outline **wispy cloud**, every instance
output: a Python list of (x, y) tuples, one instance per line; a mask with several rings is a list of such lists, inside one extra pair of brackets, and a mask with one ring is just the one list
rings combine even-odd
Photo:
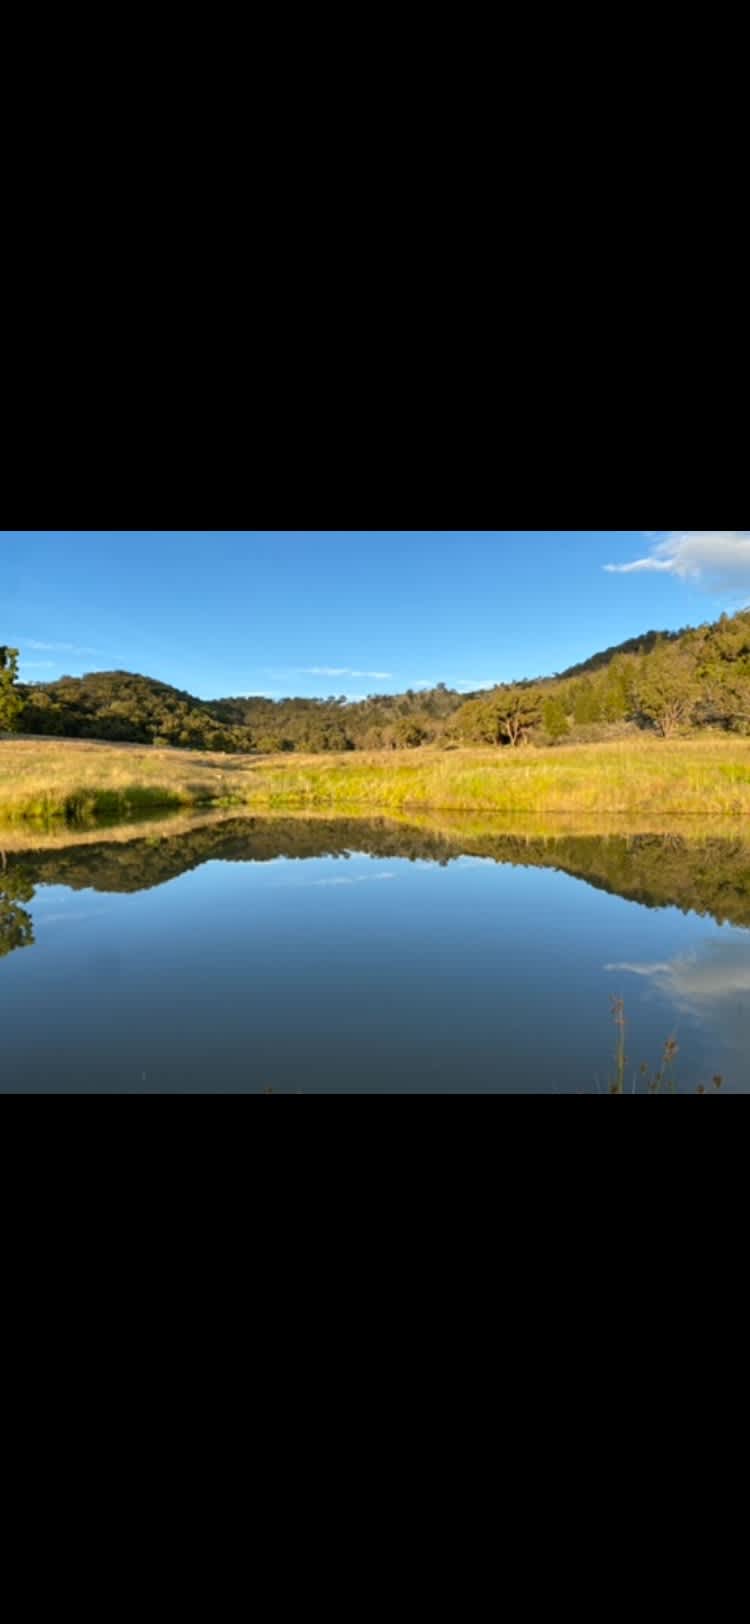
[(34, 660), (30, 661), (22, 658), (22, 665), (24, 670), (55, 669), (57, 662), (50, 660)]
[(354, 668), (337, 668), (325, 666), (306, 668), (297, 668), (298, 674), (334, 677), (343, 676), (364, 677), (382, 681), (393, 679), (393, 673), (386, 671), (365, 670)]
[(25, 639), (25, 646), (35, 651), (75, 655), (95, 655), (102, 652), (93, 647), (76, 645), (68, 642), (51, 642), (34, 639)]
[(362, 678), (369, 678), (380, 681), (392, 680), (394, 675), (391, 671), (343, 667), (334, 667), (326, 665), (311, 667), (289, 667), (285, 668), (269, 667), (264, 668), (267, 675), (276, 680), (285, 680), (295, 676), (355, 677)]
[(292, 880), (280, 882), (273, 882), (271, 888), (311, 888), (348, 887), (368, 883), (394, 880), (397, 876), (392, 871), (350, 876), (334, 876), (313, 880)]
[(77, 923), (101, 917), (107, 913), (108, 909), (99, 909), (76, 913), (55, 913), (43, 915), (43, 923), (45, 927), (57, 923)]
[(391, 872), (382, 872), (372, 875), (367, 874), (351, 877), (335, 877), (322, 879), (310, 882), (313, 887), (344, 886), (374, 882), (394, 880), (396, 876)]
[(693, 581), (713, 589), (750, 591), (750, 531), (739, 532), (670, 532), (654, 543), (647, 556), (623, 563), (609, 563), (602, 567), (609, 573), (628, 574), (643, 572), (658, 572), (672, 575), (684, 581)]

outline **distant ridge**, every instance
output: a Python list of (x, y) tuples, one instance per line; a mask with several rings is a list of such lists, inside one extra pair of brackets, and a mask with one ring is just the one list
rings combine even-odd
[(355, 703), (341, 697), (268, 699), (262, 696), (203, 700), (160, 680), (119, 670), (17, 686), (23, 705), (17, 729), (24, 734), (84, 738), (230, 752), (340, 752), (357, 749), (416, 748), (425, 743), (450, 748), (462, 742), (504, 743), (561, 742), (568, 738), (611, 737), (613, 728), (654, 728), (665, 733), (699, 725), (750, 731), (750, 610), (712, 623), (675, 632), (652, 630), (598, 653), (558, 674), (465, 694), (439, 684), (428, 690), (373, 695)]
[(638, 655), (650, 653), (657, 643), (666, 641), (675, 642), (687, 634), (692, 628), (683, 628), (677, 632), (651, 630), (639, 637), (632, 638), (601, 652), (595, 654), (585, 661), (569, 667), (557, 674), (557, 680), (566, 680), (581, 675), (599, 670), (610, 664), (619, 655), (633, 654)]

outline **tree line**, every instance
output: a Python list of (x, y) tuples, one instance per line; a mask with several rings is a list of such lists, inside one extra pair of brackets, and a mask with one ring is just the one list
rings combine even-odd
[(465, 696), (441, 683), (429, 690), (375, 695), (354, 703), (339, 695), (324, 699), (241, 697), (206, 702), (164, 683), (128, 672), (100, 672), (48, 683), (18, 683), (18, 651), (0, 645), (0, 730), (50, 736), (87, 738), (229, 752), (335, 752), (485, 744), (509, 748), (593, 741), (645, 729), (666, 738), (706, 726), (742, 734), (750, 733), (750, 610), (742, 613), (678, 633), (651, 633), (604, 652), (558, 676), (507, 684)]

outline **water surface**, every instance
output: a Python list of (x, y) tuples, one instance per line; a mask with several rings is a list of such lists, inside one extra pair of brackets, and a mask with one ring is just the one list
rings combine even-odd
[(614, 1074), (611, 1000), (623, 997), (627, 1015), (628, 1086), (645, 1087), (640, 1064), (656, 1069), (666, 1038), (676, 1036), (678, 1086), (688, 1092), (721, 1073), (728, 1091), (750, 1088), (750, 847), (740, 835), (697, 833), (551, 835), (459, 819), (416, 827), (405, 822), (225, 818), (174, 832), (174, 826), (35, 841), (0, 853), (0, 1087), (6, 1090), (335, 1092), (606, 1092)]

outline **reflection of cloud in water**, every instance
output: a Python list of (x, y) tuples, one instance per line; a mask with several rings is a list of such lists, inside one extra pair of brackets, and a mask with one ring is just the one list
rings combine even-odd
[(679, 1011), (718, 1026), (725, 1041), (750, 1053), (750, 935), (706, 942), (698, 951), (665, 962), (649, 963), (621, 962), (604, 965), (607, 972), (624, 972), (646, 978), (659, 993), (673, 1002)]
[(282, 884), (273, 886), (272, 888), (313, 888), (350, 886), (372, 882), (392, 880), (396, 878), (395, 874), (391, 872), (383, 872), (374, 875), (370, 874), (355, 876), (328, 877), (316, 880), (304, 881), (291, 880)]
[(87, 921), (104, 916), (109, 910), (101, 909), (85, 912), (70, 912), (51, 914), (44, 914), (40, 920), (44, 927), (54, 923), (63, 923)]

